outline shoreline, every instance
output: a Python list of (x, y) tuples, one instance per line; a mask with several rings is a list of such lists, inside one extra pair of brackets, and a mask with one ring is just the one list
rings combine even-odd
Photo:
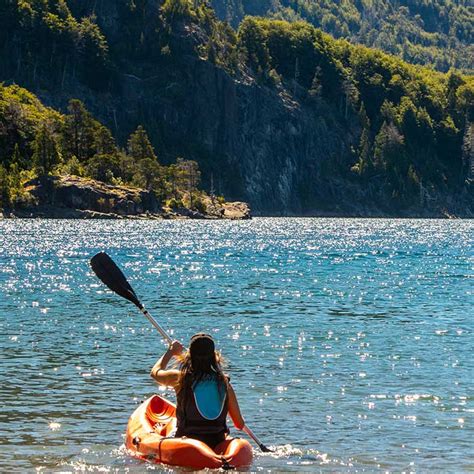
[(244, 202), (229, 202), (200, 193), (194, 206), (192, 200), (190, 206), (184, 205), (184, 199), (174, 200), (173, 204), (159, 200), (153, 191), (124, 185), (113, 185), (92, 179), (69, 175), (61, 175), (36, 178), (24, 184), (24, 192), (26, 197), (23, 202), (9, 208), (5, 211), (0, 208), (0, 217), (7, 218), (38, 218), (71, 219), (197, 219), (205, 220), (228, 219), (251, 219), (251, 212), (249, 205)]
[(429, 219), (452, 220), (474, 219), (474, 214), (470, 213), (462, 214), (457, 214), (446, 212), (440, 212), (430, 211), (408, 214), (410, 213), (386, 213), (382, 212), (378, 213), (360, 213), (328, 212), (320, 212), (300, 214), (288, 214), (284, 215), (280, 214), (262, 214), (254, 213), (252, 217), (255, 218), (296, 218), (300, 219), (325, 218), (337, 219), (335, 218), (346, 219)]
[(57, 219), (88, 220), (92, 219), (101, 220), (248, 220), (252, 218), (250, 211), (246, 203), (236, 202), (231, 202), (223, 204), (224, 210), (223, 214), (219, 216), (186, 209), (164, 211), (162, 212), (148, 212), (133, 214), (106, 213), (88, 209), (77, 209), (62, 207), (40, 206), (37, 208), (30, 208), (13, 210), (6, 214), (0, 209), (0, 219)]
[(318, 218), (401, 219), (474, 219), (474, 212), (468, 201), (454, 202), (448, 199), (441, 200), (437, 203), (431, 203), (424, 207), (415, 204), (401, 211), (382, 206), (363, 202), (357, 203), (340, 202), (336, 204), (325, 203), (321, 208), (302, 213), (284, 212), (263, 212), (251, 210), (248, 203), (239, 201), (229, 202), (202, 193), (199, 201), (201, 206), (188, 207), (183, 204), (184, 199), (174, 203), (160, 201), (153, 191), (121, 185), (112, 185), (91, 179), (68, 175), (33, 179), (25, 184), (25, 192), (29, 199), (5, 211), (0, 208), (0, 218), (40, 218), (63, 219), (121, 219), (144, 220), (245, 220), (253, 217)]
[(24, 184), (25, 198), (6, 211), (0, 208), (0, 218), (95, 219), (170, 220), (245, 220), (254, 217), (321, 218), (400, 219), (474, 219), (474, 210), (469, 200), (465, 198), (457, 202), (445, 196), (441, 196), (438, 202), (416, 204), (404, 209), (394, 209), (380, 203), (339, 201), (333, 204), (326, 202), (310, 211), (301, 213), (276, 211), (262, 212), (257, 209), (266, 207), (270, 203), (260, 203), (256, 210), (251, 209), (248, 203), (239, 201), (229, 202), (202, 192), (194, 204), (183, 198), (164, 201), (157, 197), (153, 191), (122, 185), (113, 185), (92, 179), (69, 175), (60, 175), (32, 179)]
[[(371, 214), (337, 213), (323, 212), (299, 215), (293, 214), (250, 214), (250, 212), (238, 211), (234, 214), (220, 216), (210, 215), (188, 210), (184, 213), (176, 212), (148, 213), (125, 215), (114, 213), (106, 213), (89, 210), (62, 208), (46, 209), (35, 209), (15, 210), (7, 214), (0, 210), (0, 219), (48, 219), (95, 220), (208, 220), (250, 220), (256, 218), (317, 219), (391, 219), (409, 220), (411, 219), (466, 220), (474, 219), (474, 215), (469, 213), (464, 215), (436, 212), (428, 212), (409, 214), (391, 214), (387, 213)], [(246, 203), (227, 203), (231, 205)]]

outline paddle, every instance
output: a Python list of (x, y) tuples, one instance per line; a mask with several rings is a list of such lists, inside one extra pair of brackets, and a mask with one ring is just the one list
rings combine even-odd
[[(138, 298), (135, 292), (120, 269), (111, 258), (104, 252), (99, 252), (90, 261), (91, 267), (96, 275), (107, 287), (120, 296), (128, 300), (138, 307), (141, 312), (145, 315), (150, 322), (158, 331), (161, 335), (168, 343), (172, 343), (172, 340), (166, 332), (144, 307)], [(263, 452), (274, 452), (262, 443), (260, 441), (250, 428), (245, 425), (243, 429), (255, 442)]]
[(90, 262), (92, 269), (98, 278), (110, 289), (119, 295), (135, 304), (168, 343), (172, 343), (173, 341), (165, 331), (150, 314), (144, 307), (138, 299), (137, 295), (128, 282), (126, 278), (120, 269), (110, 257), (104, 252), (100, 252), (93, 257)]

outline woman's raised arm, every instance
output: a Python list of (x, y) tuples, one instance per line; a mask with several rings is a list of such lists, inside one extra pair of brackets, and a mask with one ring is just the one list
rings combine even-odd
[(172, 357), (176, 356), (182, 353), (184, 348), (178, 341), (173, 341), (166, 352), (163, 355), (155, 364), (151, 370), (150, 375), (155, 380), (161, 385), (173, 387), (176, 387), (179, 377), (179, 371), (175, 370), (165, 370), (168, 364)]

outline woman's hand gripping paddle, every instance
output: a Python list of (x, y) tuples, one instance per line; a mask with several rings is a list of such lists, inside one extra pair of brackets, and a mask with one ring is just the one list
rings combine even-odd
[[(150, 322), (158, 331), (165, 340), (171, 345), (172, 339), (144, 307), (138, 298), (135, 292), (120, 269), (110, 257), (104, 252), (100, 252), (93, 257), (90, 262), (92, 269), (98, 278), (112, 291), (133, 303), (147, 318)], [(262, 443), (248, 426), (244, 426), (243, 430), (251, 437), (263, 452), (273, 452)]]

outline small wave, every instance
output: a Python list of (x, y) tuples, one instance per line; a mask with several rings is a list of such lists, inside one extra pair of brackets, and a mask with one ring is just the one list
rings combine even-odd
[[(320, 452), (319, 450), (298, 448), (290, 444), (284, 444), (286, 445), (274, 446), (270, 446), (273, 452), (267, 453), (257, 453), (257, 458), (286, 459), (288, 465), (300, 466), (317, 465), (324, 465), (329, 464), (341, 466), (349, 466), (352, 464), (332, 456), (328, 453)], [(279, 465), (279, 469), (281, 469), (281, 465)]]

